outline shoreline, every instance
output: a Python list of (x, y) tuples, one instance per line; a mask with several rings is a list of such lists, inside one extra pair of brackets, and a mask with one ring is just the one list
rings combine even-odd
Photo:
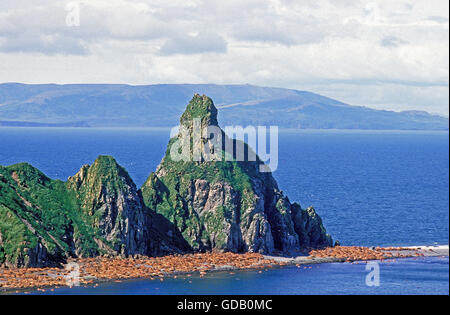
[[(387, 260), (420, 257), (436, 257), (449, 256), (449, 245), (435, 246), (380, 247), (374, 248), (351, 246), (341, 246), (311, 251), (308, 255), (288, 257), (265, 255), (250, 253), (239, 254), (227, 253), (202, 253), (183, 255), (156, 257), (126, 258), (103, 258), (75, 259), (67, 263), (79, 266), (79, 286), (86, 286), (92, 285), (96, 287), (102, 283), (121, 282), (131, 280), (158, 280), (163, 281), (167, 278), (190, 277), (194, 274), (202, 277), (208, 273), (225, 272), (234, 272), (248, 270), (260, 271), (289, 266), (296, 266), (327, 263), (341, 263), (346, 262), (355, 263), (373, 260)], [(45, 292), (68, 286), (68, 279), (72, 279), (74, 269), (42, 268), (0, 268), (0, 294), (10, 294), (29, 293), (33, 291)]]
[[(416, 246), (394, 247), (376, 247), (382, 252), (394, 255), (391, 257), (386, 257), (380, 260), (395, 258), (424, 257), (430, 257), (449, 256), (449, 245), (438, 245), (434, 246)], [(266, 255), (264, 255), (265, 258), (287, 263), (291, 265), (300, 264), (334, 263), (341, 262), (353, 262), (371, 260), (378, 260), (376, 259), (349, 259), (349, 257), (321, 257), (307, 256), (285, 257)], [(350, 248), (355, 248), (355, 246), (347, 246)], [(370, 249), (367, 247), (358, 247), (361, 248), (365, 248)], [(342, 246), (341, 248), (346, 248), (346, 246)]]

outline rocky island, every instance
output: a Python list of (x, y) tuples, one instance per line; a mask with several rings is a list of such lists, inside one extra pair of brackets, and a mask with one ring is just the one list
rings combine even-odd
[[(331, 246), (332, 242), (314, 208), (303, 209), (283, 195), (271, 173), (258, 171), (261, 161), (211, 161), (189, 162), (172, 160), (169, 153), (171, 144), (180, 134), (169, 141), (168, 150), (156, 172), (151, 174), (142, 188), (138, 189), (124, 168), (110, 156), (99, 156), (92, 165), (83, 165), (79, 172), (65, 182), (51, 179), (31, 165), (24, 163), (0, 168), (0, 265), (11, 267), (58, 267), (71, 258), (156, 256), (211, 251), (240, 253), (249, 252), (265, 254), (278, 254), (298, 252), (307, 249)], [(181, 126), (192, 128), (193, 118), (200, 119), (203, 128), (211, 125), (218, 126), (217, 110), (210, 98), (196, 94), (190, 102), (180, 120)], [(208, 139), (191, 145), (208, 146)], [(246, 152), (251, 149), (245, 144)]]
[[(180, 120), (180, 132), (169, 141), (166, 153), (156, 171), (150, 174), (141, 189), (137, 188), (125, 169), (111, 156), (99, 156), (92, 165), (83, 165), (79, 172), (65, 181), (53, 180), (29, 164), (23, 163), (0, 168), (0, 292), (25, 292), (29, 289), (45, 290), (73, 284), (73, 267), (77, 273), (77, 284), (97, 286), (97, 282), (143, 278), (163, 281), (165, 277), (190, 277), (193, 272), (203, 277), (208, 272), (254, 269), (260, 270), (294, 264), (299, 268), (312, 268), (304, 265), (331, 262), (350, 262), (428, 256), (448, 255), (448, 247), (371, 248), (352, 246), (334, 246), (314, 208), (303, 209), (299, 204), (291, 202), (281, 191), (266, 164), (244, 142), (228, 137), (218, 124), (216, 108), (210, 98), (196, 94), (189, 103)], [(188, 159), (175, 159), (172, 153), (177, 142), (188, 146)], [(246, 159), (238, 159), (236, 154), (227, 152), (226, 143), (243, 147)], [(194, 137), (196, 123), (201, 130), (215, 129), (216, 142), (208, 132), (200, 137)], [(216, 158), (211, 160), (201, 155), (199, 159), (191, 159), (196, 152), (212, 153)]]
[[(210, 98), (196, 94), (190, 102), (180, 120), (180, 127), (188, 131), (171, 139), (165, 156), (154, 174), (153, 172), (141, 189), (146, 206), (161, 214), (175, 224), (189, 244), (195, 250), (205, 251), (215, 250), (237, 252), (254, 252), (269, 254), (274, 252), (291, 253), (302, 249), (331, 246), (332, 242), (331, 238), (326, 232), (319, 217), (313, 208), (303, 209), (296, 203), (292, 204), (279, 188), (271, 172), (261, 172), (262, 161), (255, 154), (255, 161), (249, 160), (250, 147), (243, 143), (245, 161), (235, 160), (227, 161), (224, 156), (226, 141), (236, 142), (231, 146), (237, 148), (239, 140), (229, 139), (218, 126), (217, 110)], [(205, 130), (211, 126), (217, 127), (222, 138), (220, 151), (219, 158), (213, 161), (173, 161), (170, 153), (171, 145), (176, 141), (183, 143), (191, 141), (191, 153), (196, 151), (195, 146), (199, 146), (198, 152), (215, 148), (208, 136), (196, 142), (189, 140), (193, 138), (193, 122), (195, 118), (199, 119), (199, 130)]]

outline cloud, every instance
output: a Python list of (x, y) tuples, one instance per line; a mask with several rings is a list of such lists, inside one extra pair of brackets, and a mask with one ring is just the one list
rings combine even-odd
[(405, 44), (408, 44), (408, 42), (397, 37), (393, 36), (387, 36), (383, 38), (382, 37), (381, 44), (382, 46), (387, 47), (398, 47)]
[(36, 36), (35, 34), (25, 33), (13, 38), (7, 38), (0, 42), (0, 51), (8, 53), (39, 53), (49, 55), (61, 54), (68, 55), (84, 55), (88, 54), (88, 48), (81, 41), (63, 37), (57, 34), (53, 35), (44, 35)]
[[(394, 109), (423, 109), (448, 114), (448, 97), (443, 96), (448, 89), (449, 79), (449, 43), (448, 2), (440, 0), (369, 1), (363, 0), (247, 0), (88, 0), (79, 1), (25, 0), (1, 0), (0, 5), (0, 82), (9, 81), (40, 83), (102, 82), (139, 84), (160, 83), (243, 83), (311, 90), (339, 98), (351, 104), (378, 106), (390, 106)], [(66, 5), (74, 2), (80, 4), (80, 26), (70, 27), (66, 24), (67, 13)]]
[(206, 32), (203, 32), (195, 34), (189, 34), (182, 36), (171, 38), (166, 41), (160, 49), (160, 53), (163, 55), (184, 54), (188, 55), (192, 54), (211, 53), (209, 52), (220, 53), (225, 53), (227, 50), (227, 43), (220, 35), (212, 33)]
[(443, 24), (447, 24), (449, 23), (449, 19), (448, 17), (436, 16), (429, 16), (427, 19), (427, 20), (437, 22), (435, 23)]
[(232, 35), (235, 39), (243, 41), (269, 43), (275, 43), (287, 46), (308, 44), (321, 42), (325, 38), (326, 34), (321, 26), (311, 21), (300, 23), (285, 22), (279, 18), (274, 21), (269, 22), (263, 19), (257, 18), (253, 18), (246, 21), (244, 27), (236, 28)]

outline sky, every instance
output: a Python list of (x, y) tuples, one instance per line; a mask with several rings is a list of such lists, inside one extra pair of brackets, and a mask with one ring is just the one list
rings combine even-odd
[(312, 91), (351, 104), (398, 111), (407, 110), (421, 110), (448, 116), (449, 108), (449, 0), (212, 0), (96, 0), (74, 1), (56, 0), (0, 0), (0, 82), (45, 83), (118, 83), (131, 84), (190, 83), (247, 84)]

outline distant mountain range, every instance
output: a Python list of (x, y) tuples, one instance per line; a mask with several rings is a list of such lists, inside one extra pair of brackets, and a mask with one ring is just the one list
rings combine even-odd
[(288, 89), (261, 87), (249, 85), (177, 84), (169, 84), (138, 86), (101, 84), (82, 84), (60, 85), (51, 84), (33, 85), (14, 83), (0, 84), (0, 126), (85, 126), (100, 127), (170, 127), (178, 124), (178, 118), (184, 110), (185, 105), (192, 97), (194, 93), (205, 94), (212, 98), (219, 110), (219, 118), (222, 126), (233, 125), (277, 125), (281, 128), (316, 129), (436, 130), (449, 130), (449, 118), (418, 111), (396, 112), (349, 105), (314, 93)]

